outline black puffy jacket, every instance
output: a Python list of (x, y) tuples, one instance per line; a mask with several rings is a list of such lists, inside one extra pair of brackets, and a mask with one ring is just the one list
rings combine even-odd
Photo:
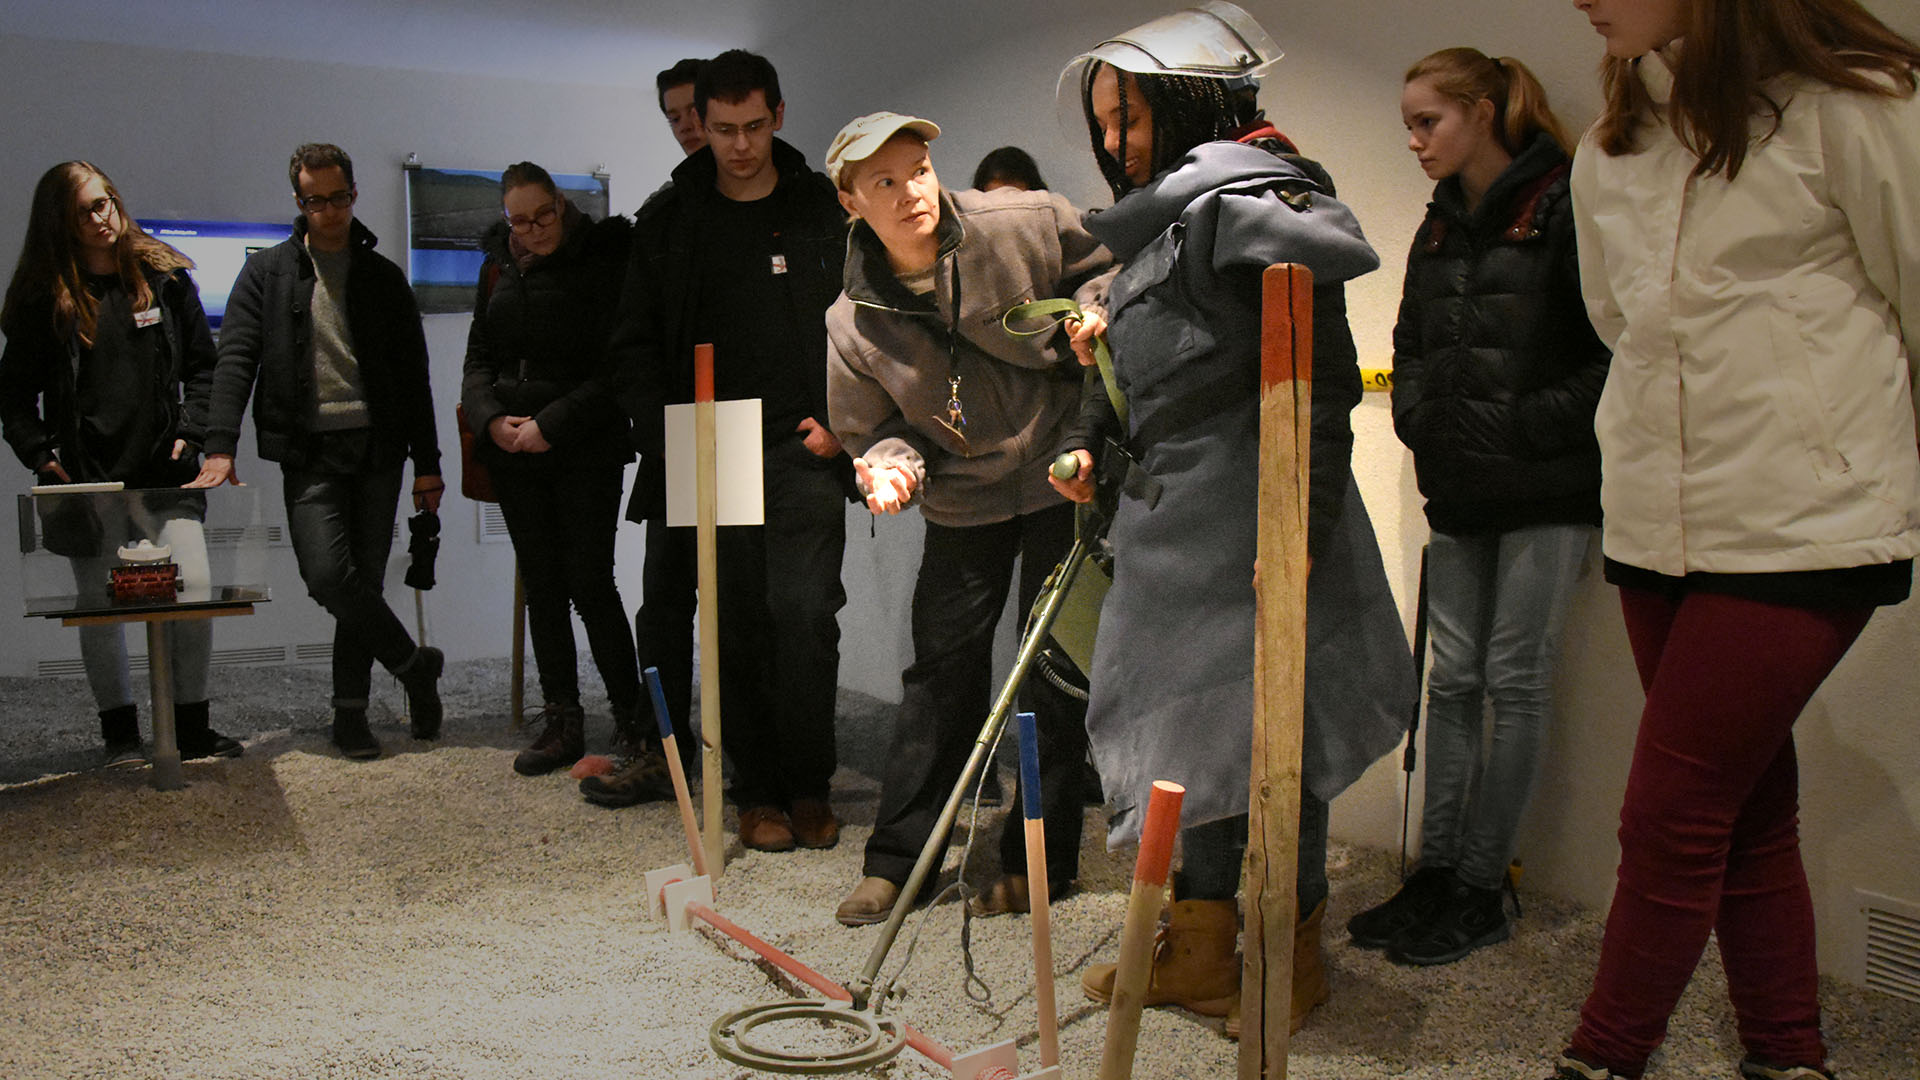
[[(468, 340), (461, 396), (467, 424), (490, 467), (508, 467), (546, 457), (568, 462), (632, 460), (627, 419), (616, 398), (607, 345), (628, 254), (631, 225), (618, 214), (598, 223), (568, 206), (562, 245), (549, 256), (532, 260), (523, 270), (511, 254), (505, 221), (497, 223), (482, 243), (487, 252)], [(553, 449), (542, 455), (518, 455), (501, 452), (487, 432), (488, 423), (502, 415), (531, 415)]]
[(1411, 248), (1394, 340), (1393, 410), (1396, 432), (1411, 451), (1431, 528), (1450, 534), (1498, 532), (1536, 524), (1599, 522), (1600, 459), (1592, 421), (1611, 357), (1586, 317), (1580, 286), (1566, 155), (1550, 137), (1540, 133), (1496, 180), (1474, 211), (1467, 211), (1458, 177), (1441, 181)]

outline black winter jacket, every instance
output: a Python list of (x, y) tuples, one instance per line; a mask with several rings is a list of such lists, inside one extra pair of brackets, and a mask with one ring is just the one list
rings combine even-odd
[[(507, 223), (498, 221), (482, 242), (487, 253), (468, 340), (462, 388), (465, 419), (483, 459), (493, 468), (554, 463), (631, 461), (628, 422), (615, 397), (607, 344), (629, 251), (630, 223), (618, 214), (598, 223), (569, 206), (561, 247), (521, 269), (510, 251)], [(499, 449), (486, 428), (501, 415), (531, 415), (553, 449), (543, 454), (509, 454)]]
[[(214, 346), (196, 286), (186, 269), (166, 271), (143, 265), (143, 270), (160, 310), (166, 368), (151, 371), (149, 380), (122, 388), (129, 399), (146, 400), (167, 411), (167, 422), (155, 426), (156, 440), (145, 456), (148, 464), (134, 475), (90, 476), (83, 465), (94, 456), (80, 451), (85, 432), (76, 405), (76, 377), (82, 350), (77, 338), (60, 336), (54, 327), (51, 296), (23, 305), (16, 313), (0, 363), (0, 419), (6, 438), (23, 464), (36, 473), (51, 464), (57, 450), (72, 482), (122, 481), (129, 487), (177, 486), (198, 474), (197, 453), (206, 436), (207, 412), (216, 359)], [(185, 439), (190, 449), (178, 461), (171, 457), (174, 440)]]
[(1536, 524), (1599, 523), (1600, 458), (1592, 422), (1611, 356), (1588, 322), (1580, 287), (1567, 156), (1542, 133), (1501, 174), (1472, 213), (1467, 212), (1458, 178), (1442, 180), (1411, 248), (1394, 340), (1393, 410), (1396, 432), (1411, 451), (1431, 528), (1450, 534), (1501, 532)]
[[(631, 419), (633, 442), (642, 456), (626, 516), (635, 522), (665, 517), (663, 406), (693, 400), (693, 322), (699, 307), (697, 257), (703, 238), (702, 209), (725, 197), (717, 191), (717, 166), (711, 150), (702, 148), (673, 169), (671, 184), (650, 197), (636, 215), (631, 252), (610, 347), (622, 405)], [(827, 426), (825, 311), (840, 294), (849, 227), (832, 182), (810, 168), (800, 151), (775, 138), (771, 157), (780, 177), (774, 195), (783, 227), (787, 272), (781, 276), (800, 324), (791, 328), (795, 363), (806, 365), (815, 419)], [(740, 318), (764, 317), (763, 313), (742, 312)]]
[[(251, 394), (260, 456), (296, 469), (311, 461), (314, 438), (308, 427), (314, 413), (311, 304), (316, 275), (305, 245), (307, 226), (304, 217), (296, 222), (291, 239), (250, 256), (234, 284), (222, 326), (205, 450), (231, 455), (238, 443), (241, 418)], [(428, 373), (428, 356), (415, 298), (402, 270), (374, 251), (376, 236), (357, 219), (352, 223), (351, 258), (347, 288), (347, 317), (374, 430), (375, 464), (384, 468), (410, 456), (415, 477), (440, 475), (439, 454)]]

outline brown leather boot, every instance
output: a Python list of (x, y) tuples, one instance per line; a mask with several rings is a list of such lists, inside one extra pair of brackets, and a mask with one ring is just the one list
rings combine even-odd
[(547, 703), (540, 714), (545, 721), (543, 729), (533, 743), (514, 758), (513, 769), (523, 776), (539, 776), (573, 764), (584, 755), (584, 714), (577, 702)]
[[(1224, 1016), (1239, 1002), (1241, 962), (1235, 948), (1238, 931), (1238, 907), (1234, 900), (1188, 900), (1174, 902), (1166, 909), (1154, 953), (1145, 1005), (1174, 1004), (1205, 1016)], [(1100, 964), (1091, 966), (1082, 977), (1083, 992), (1094, 1001), (1111, 1002), (1117, 964)]]
[[(1297, 925), (1294, 936), (1291, 999), (1290, 1032), (1299, 1032), (1311, 1011), (1329, 999), (1330, 992), (1325, 974), (1324, 955), (1321, 945), (1321, 930), (1326, 904), (1324, 898), (1307, 917)], [(1224, 1032), (1231, 1040), (1240, 1038), (1240, 1010), (1237, 998), (1226, 1019)]]

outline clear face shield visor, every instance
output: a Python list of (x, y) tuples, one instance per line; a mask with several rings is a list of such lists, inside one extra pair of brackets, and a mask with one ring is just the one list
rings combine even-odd
[(1073, 142), (1088, 137), (1083, 95), (1088, 73), (1097, 61), (1131, 73), (1189, 75), (1227, 80), (1230, 89), (1258, 86), (1258, 78), (1284, 55), (1274, 41), (1249, 13), (1227, 0), (1204, 0), (1196, 6), (1167, 14), (1107, 39), (1068, 62), (1056, 83), (1056, 116), (1062, 133)]

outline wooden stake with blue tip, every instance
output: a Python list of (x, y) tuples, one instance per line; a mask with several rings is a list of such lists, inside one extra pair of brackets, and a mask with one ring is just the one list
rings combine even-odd
[(695, 874), (700, 877), (707, 874), (705, 855), (687, 781), (657, 667), (650, 666), (645, 669), (644, 674), (656, 717)]
[(1042, 1067), (1052, 1067), (1059, 1063), (1059, 1045), (1050, 930), (1050, 892), (1047, 866), (1035, 713), (1022, 712), (1017, 714), (1023, 819), (1035, 971), (1035, 992), (1038, 1008), (1038, 1032)]

